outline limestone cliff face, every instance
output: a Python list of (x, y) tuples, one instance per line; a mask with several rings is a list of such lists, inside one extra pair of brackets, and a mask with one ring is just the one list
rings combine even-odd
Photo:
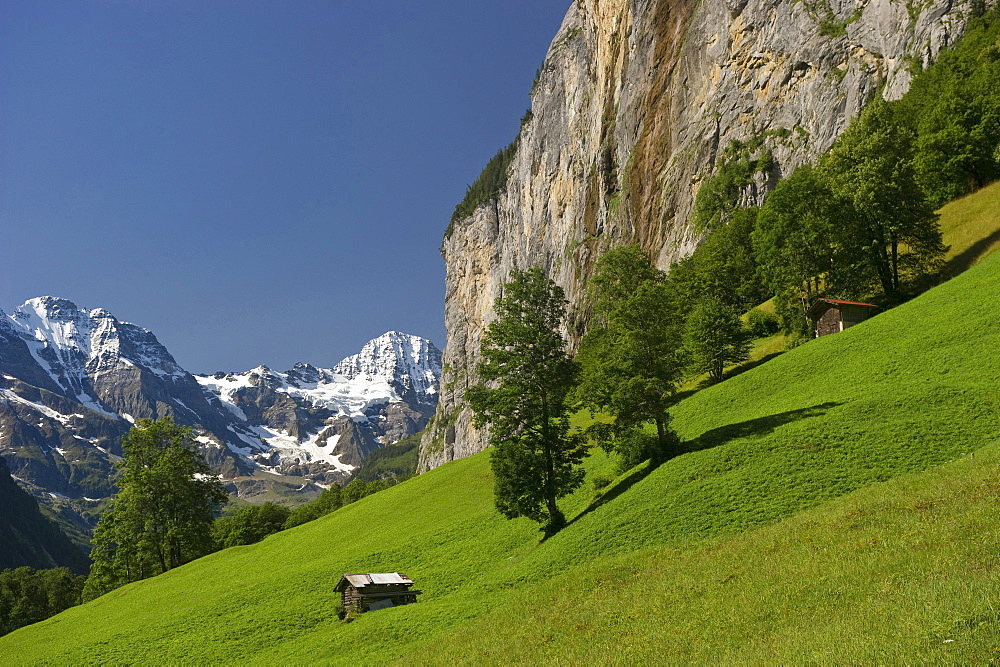
[(572, 310), (565, 335), (573, 345), (584, 329), (587, 314), (583, 296), (596, 259), (610, 247), (638, 241), (662, 269), (691, 252), (700, 240), (688, 224), (696, 191), (731, 141), (763, 138), (774, 157), (774, 167), (745, 192), (748, 201), (759, 201), (779, 178), (828, 148), (867, 101), (880, 90), (887, 99), (899, 98), (908, 88), (914, 64), (926, 65), (963, 33), (969, 13), (969, 3), (950, 0), (701, 0), (575, 0), (551, 46), (532, 94), (532, 116), (522, 129), (505, 193), (455, 224), (441, 247), (446, 264), (445, 320), (448, 332), (439, 409), (421, 443), (421, 470), (484, 450), (486, 436), (472, 427), (463, 399), (465, 388), (477, 381), (474, 374), (482, 332), (494, 316), (493, 303), (512, 268), (543, 267), (565, 290)]

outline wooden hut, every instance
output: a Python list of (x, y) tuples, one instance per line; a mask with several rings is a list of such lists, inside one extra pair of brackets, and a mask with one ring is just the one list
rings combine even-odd
[(362, 573), (344, 574), (333, 591), (342, 593), (342, 606), (349, 612), (359, 613), (389, 607), (416, 602), (416, 597), (421, 591), (411, 590), (414, 583), (406, 574), (398, 573)]
[(808, 312), (808, 316), (815, 322), (815, 335), (818, 337), (842, 331), (870, 318), (878, 307), (874, 304), (822, 298), (816, 301)]

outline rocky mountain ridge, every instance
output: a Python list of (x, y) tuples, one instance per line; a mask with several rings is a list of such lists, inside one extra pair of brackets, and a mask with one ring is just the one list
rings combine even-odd
[(287, 474), (292, 466), (294, 474), (305, 475), (314, 480), (326, 480), (332, 473), (332, 482), (362, 463), (368, 453), (384, 444), (391, 444), (421, 430), (435, 411), (442, 354), (429, 340), (398, 332), (389, 332), (366, 343), (359, 353), (346, 358), (328, 370), (302, 363), (283, 373), (261, 366), (243, 373), (220, 373), (196, 376), (206, 393), (217, 400), (238, 419), (250, 425), (257, 437), (268, 445), (267, 449), (248, 453), (259, 465)]
[(120, 455), (120, 439), (138, 418), (158, 419), (166, 416), (194, 429), (210, 466), (227, 480), (231, 493), (249, 498), (297, 493), (307, 497), (334, 483), (343, 482), (370, 451), (420, 431), (435, 410), (442, 355), (429, 340), (392, 331), (367, 343), (362, 350), (327, 370), (301, 363), (281, 374), (262, 366), (249, 372), (195, 376), (182, 369), (150, 330), (118, 320), (106, 310), (79, 308), (69, 300), (39, 296), (6, 315), (0, 310), (0, 451), (18, 482), (40, 499), (64, 511), (69, 503), (78, 516), (92, 514), (113, 491), (113, 465)]
[(572, 311), (565, 333), (572, 347), (585, 330), (588, 311), (583, 292), (597, 259), (612, 246), (638, 242), (663, 270), (694, 250), (701, 237), (690, 223), (694, 199), (701, 184), (723, 163), (726, 149), (736, 140), (771, 153), (771, 164), (744, 192), (746, 203), (759, 203), (779, 178), (828, 149), (873, 94), (895, 100), (908, 89), (913, 70), (931, 63), (941, 50), (961, 36), (977, 1), (933, 0), (917, 3), (888, 0), (704, 0), (577, 0), (572, 3), (540, 69), (503, 192), (451, 226), (440, 248), (446, 264), (445, 324), (448, 330), (440, 406), (421, 443), (421, 471), (485, 449), (485, 434), (473, 428), (463, 391), (477, 380), (474, 372), (483, 331), (493, 317), (493, 304), (512, 268), (542, 267), (565, 290)]

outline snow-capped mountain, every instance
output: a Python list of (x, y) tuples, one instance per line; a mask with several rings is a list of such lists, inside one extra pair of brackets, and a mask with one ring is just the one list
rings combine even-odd
[(379, 378), (385, 381), (396, 391), (398, 400), (411, 395), (416, 401), (437, 404), (437, 390), (441, 369), (441, 352), (429, 340), (397, 332), (389, 332), (366, 343), (358, 354), (346, 358), (333, 368), (332, 372), (354, 381), (363, 377), (367, 382)]
[(256, 436), (269, 447), (263, 452), (250, 454), (261, 465), (275, 456), (288, 466), (295, 462), (296, 471), (324, 481), (332, 465), (335, 470), (347, 471), (360, 464), (368, 453), (382, 445), (395, 442), (422, 429), (433, 414), (437, 402), (438, 378), (441, 372), (441, 353), (429, 340), (398, 332), (389, 332), (365, 344), (360, 353), (347, 358), (328, 370), (302, 363), (283, 373), (261, 366), (242, 373), (219, 373), (209, 376), (196, 376), (208, 395), (217, 400), (237, 419), (251, 426)]
[(232, 492), (250, 496), (281, 480), (286, 487), (316, 494), (323, 486), (343, 481), (370, 451), (419, 431), (435, 411), (442, 354), (429, 340), (393, 331), (368, 342), (360, 352), (327, 369), (300, 363), (282, 374), (262, 366), (246, 372), (196, 377), (181, 368), (150, 330), (117, 319), (106, 310), (79, 308), (69, 300), (39, 296), (7, 314), (0, 310), (0, 452), (6, 459), (14, 477), (38, 496), (94, 502), (113, 493), (113, 464), (120, 452), (120, 440), (136, 419), (169, 417), (196, 430), (208, 463), (229, 481)]

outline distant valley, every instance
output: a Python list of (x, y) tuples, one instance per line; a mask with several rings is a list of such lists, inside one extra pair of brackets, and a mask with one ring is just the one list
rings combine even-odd
[(206, 460), (226, 481), (231, 494), (254, 502), (292, 497), (308, 500), (333, 483), (343, 483), (370, 452), (420, 431), (436, 410), (442, 353), (427, 339), (392, 331), (366, 343), (360, 352), (327, 369), (301, 363), (283, 373), (261, 366), (246, 372), (195, 376), (180, 367), (151, 331), (117, 319), (105, 309), (85, 309), (65, 299), (47, 296), (29, 300), (8, 315), (0, 311), (0, 450), (15, 480), (60, 516), (79, 542), (115, 490), (113, 465), (120, 455), (120, 439), (137, 419), (168, 417), (195, 430)]

